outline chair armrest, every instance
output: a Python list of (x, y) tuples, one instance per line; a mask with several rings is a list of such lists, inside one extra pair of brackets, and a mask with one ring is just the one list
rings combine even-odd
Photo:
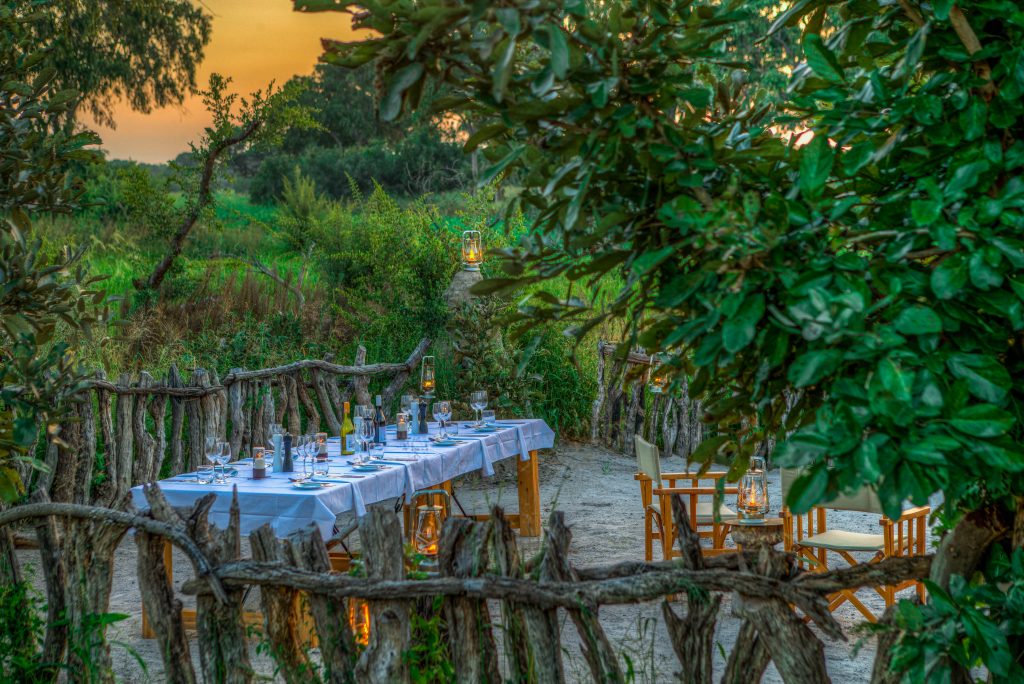
[(644, 473), (634, 473), (634, 480), (641, 481), (650, 481), (653, 479)]

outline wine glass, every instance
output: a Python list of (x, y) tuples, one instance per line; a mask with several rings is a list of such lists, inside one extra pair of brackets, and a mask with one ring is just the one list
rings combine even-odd
[(476, 427), (483, 427), (483, 422), (480, 416), (482, 411), (487, 408), (488, 398), (487, 391), (475, 391), (471, 393), (470, 406), (477, 412), (477, 423)]
[(446, 401), (436, 401), (432, 406), (432, 414), (434, 418), (439, 424), (439, 439), (447, 439), (447, 433), (445, 429), (445, 424), (447, 420), (451, 415), (451, 409), (450, 402)]
[(216, 482), (216, 467), (220, 453), (220, 443), (212, 441), (206, 443), (204, 451), (205, 461), (198, 465), (196, 475), (198, 484), (210, 484)]
[(363, 452), (362, 460), (368, 460), (369, 448), (373, 442), (375, 437), (375, 426), (372, 420), (364, 418), (362, 422), (359, 437)]
[(224, 466), (231, 460), (231, 450), (230, 443), (224, 441), (220, 441), (216, 443), (211, 460), (216, 464), (221, 466), (221, 473), (219, 477), (215, 477), (215, 482), (220, 484), (228, 482)]

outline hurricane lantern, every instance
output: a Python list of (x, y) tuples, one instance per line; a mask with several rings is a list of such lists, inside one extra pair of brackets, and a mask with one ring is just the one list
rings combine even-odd
[(462, 257), (464, 270), (471, 271), (479, 271), (483, 261), (483, 254), (481, 233), (476, 230), (468, 230), (463, 232), (462, 237)]
[(363, 646), (367, 646), (369, 641), (370, 629), (370, 611), (368, 602), (364, 599), (352, 597), (348, 601), (348, 618), (350, 627), (355, 640), (359, 644)]
[(767, 475), (763, 458), (759, 457), (752, 457), (748, 469), (741, 478), (738, 486), (737, 503), (738, 514), (741, 520), (748, 522), (762, 522), (769, 508), (769, 501)]
[(417, 508), (417, 522), (414, 536), (416, 552), (426, 557), (431, 562), (435, 562), (438, 555), (443, 507), (438, 505), (422, 505)]
[(426, 356), (422, 358), (421, 369), (420, 388), (423, 395), (427, 397), (432, 397), (436, 388), (435, 367), (435, 360), (433, 356)]
[(670, 378), (669, 373), (669, 369), (666, 363), (667, 359), (663, 356), (659, 354), (652, 359), (652, 370), (648, 382), (651, 393), (656, 394), (664, 393), (669, 383)]

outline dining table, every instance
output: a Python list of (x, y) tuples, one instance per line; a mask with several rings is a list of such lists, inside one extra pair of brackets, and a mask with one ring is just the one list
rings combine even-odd
[[(398, 441), (394, 426), (386, 428), (386, 445), (371, 451), (377, 458), (368, 461), (370, 467), (361, 467), (354, 455), (342, 455), (340, 439), (327, 440), (326, 475), (310, 477), (303, 486), (296, 483), (312, 470), (313, 462), (294, 457), (293, 472), (269, 472), (265, 478), (254, 479), (252, 458), (241, 459), (228, 464), (230, 476), (220, 483), (200, 483), (195, 472), (173, 475), (156, 483), (169, 505), (187, 509), (209, 493), (216, 495), (207, 519), (218, 527), (227, 527), (234, 495), (238, 497), (240, 534), (246, 535), (268, 523), (279, 539), (315, 523), (325, 540), (333, 537), (338, 516), (349, 512), (360, 518), (372, 504), (403, 498), (410, 502), (416, 491), (447, 485), (456, 477), (476, 472), (486, 477), (495, 475), (494, 463), (516, 457), (519, 511), (507, 517), (523, 537), (538, 537), (541, 531), (538, 452), (554, 445), (554, 432), (542, 419), (502, 419), (478, 428), (467, 422), (446, 427), (450, 439), (441, 441), (438, 423), (428, 423), (428, 434), (412, 434)], [(131, 489), (133, 504), (142, 511), (149, 508), (141, 485)], [(171, 577), (171, 545), (165, 549), (165, 563)], [(143, 637), (153, 636), (143, 614)], [(191, 622), (193, 611), (185, 611), (186, 622)]]

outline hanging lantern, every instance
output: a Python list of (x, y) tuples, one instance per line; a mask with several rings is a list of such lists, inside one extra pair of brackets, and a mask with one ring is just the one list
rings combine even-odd
[(416, 552), (428, 558), (428, 562), (435, 562), (438, 554), (442, 519), (442, 507), (437, 505), (425, 505), (417, 507), (417, 521), (415, 535)]
[(764, 459), (760, 457), (752, 457), (748, 469), (741, 478), (738, 486), (737, 505), (739, 517), (746, 522), (762, 522), (769, 508), (769, 502), (767, 476)]
[(367, 646), (369, 641), (370, 629), (370, 611), (368, 602), (364, 599), (352, 597), (348, 601), (348, 614), (349, 624), (355, 640), (359, 644), (363, 646)]
[(482, 239), (480, 231), (472, 230), (463, 231), (462, 238), (462, 257), (464, 270), (471, 271), (479, 271), (483, 261)]
[(436, 386), (434, 356), (426, 356), (422, 358), (421, 367), (420, 389), (423, 395), (428, 397), (432, 397)]
[(657, 354), (652, 360), (652, 368), (648, 382), (650, 390), (653, 394), (661, 394), (665, 391), (669, 383), (669, 369), (667, 365), (667, 357), (661, 354)]

